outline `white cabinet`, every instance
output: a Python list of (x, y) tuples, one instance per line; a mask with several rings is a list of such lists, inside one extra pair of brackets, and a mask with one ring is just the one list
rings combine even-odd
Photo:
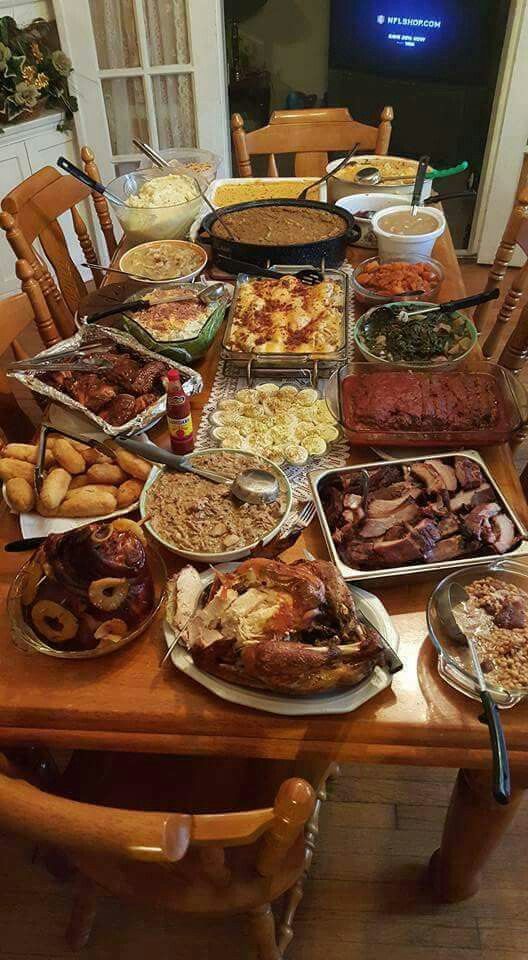
[[(75, 147), (71, 131), (61, 132), (56, 129), (62, 115), (58, 113), (49, 113), (41, 117), (6, 128), (4, 133), (0, 135), (0, 198), (4, 196), (24, 179), (47, 165), (54, 165), (59, 155), (63, 154), (73, 162), (77, 162)], [(15, 257), (5, 237), (4, 233), (0, 228), (0, 296), (6, 296), (19, 290), (19, 284), (15, 274)], [(78, 242), (73, 229), (70, 213), (60, 219), (70, 250), (77, 252)], [(80, 252), (77, 258), (80, 262), (82, 258)]]

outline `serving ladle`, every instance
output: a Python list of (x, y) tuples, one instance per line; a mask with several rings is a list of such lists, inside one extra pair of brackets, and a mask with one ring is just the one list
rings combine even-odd
[(162, 464), (175, 471), (190, 473), (216, 483), (223, 484), (229, 487), (231, 495), (236, 499), (246, 503), (257, 504), (274, 502), (279, 496), (279, 485), (277, 477), (269, 471), (258, 468), (251, 468), (243, 471), (233, 479), (227, 478), (219, 473), (195, 466), (188, 460), (187, 456), (178, 456), (152, 443), (118, 437), (115, 441), (122, 447), (150, 462)]
[(340, 161), (338, 165), (328, 172), (321, 178), (303, 189), (295, 199), (300, 200), (305, 200), (309, 191), (325, 183), (340, 170), (347, 165), (359, 146), (359, 142), (357, 142), (349, 153)]
[(176, 162), (169, 163), (160, 153), (150, 146), (137, 138), (133, 138), (132, 143), (159, 168), (164, 169), (168, 169), (173, 173), (177, 173), (192, 178), (196, 184), (198, 190), (202, 199), (224, 227), (231, 239), (236, 240), (237, 238), (232, 230), (215, 208), (207, 196), (200, 183), (198, 178), (188, 169), (183, 165)]

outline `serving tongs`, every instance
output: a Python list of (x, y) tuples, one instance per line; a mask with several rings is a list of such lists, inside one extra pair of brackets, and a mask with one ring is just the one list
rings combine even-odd
[(463, 631), (456, 617), (456, 608), (465, 604), (470, 599), (462, 584), (452, 582), (448, 591), (449, 608), (449, 630), (454, 639), (468, 647), (470, 652), (472, 664), (481, 702), (485, 712), (479, 717), (479, 721), (487, 725), (489, 729), (493, 760), (493, 794), (496, 801), (503, 805), (508, 804), (511, 797), (511, 787), (508, 752), (498, 706), (488, 688), (479, 658), (475, 639), (478, 635), (479, 630), (478, 626), (472, 631)]
[(98, 450), (106, 456), (113, 454), (110, 448), (103, 442), (91, 437), (87, 437), (70, 432), (68, 432), (62, 428), (58, 429), (48, 422), (44, 421), (41, 426), (41, 430), (38, 443), (37, 455), (34, 472), (34, 483), (37, 494), (40, 494), (44, 478), (44, 462), (48, 436), (52, 433), (56, 433), (69, 439), (77, 440), (88, 446)]

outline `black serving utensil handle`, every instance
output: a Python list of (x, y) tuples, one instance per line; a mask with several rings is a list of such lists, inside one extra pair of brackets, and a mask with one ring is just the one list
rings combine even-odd
[(85, 185), (99, 193), (104, 194), (106, 189), (103, 184), (95, 180), (88, 175), (81, 169), (72, 163), (66, 158), (60, 155), (56, 162), (58, 167), (73, 176)]
[(429, 162), (429, 156), (423, 156), (419, 159), (411, 203), (411, 208), (413, 216), (415, 215), (416, 207), (420, 204), (426, 175)]
[(508, 752), (498, 707), (488, 690), (480, 690), (479, 694), (485, 713), (479, 717), (480, 722), (487, 724), (490, 734), (493, 762), (493, 794), (496, 801), (500, 804), (504, 805), (508, 804), (511, 798), (511, 785)]
[(125, 312), (133, 312), (148, 308), (153, 305), (149, 301), (142, 299), (125, 303), (117, 304), (111, 308), (97, 312), (86, 317), (83, 321), (87, 324), (93, 323), (110, 316)]
[(275, 278), (281, 278), (285, 275), (280, 272), (260, 265), (255, 263), (248, 262), (225, 256), (221, 254), (217, 254), (217, 265), (228, 272), (233, 273), (244, 273), (251, 276), (267, 276)]
[(461, 309), (468, 307), (475, 306), (482, 303), (498, 299), (500, 292), (498, 287), (489, 291), (480, 293), (472, 296), (439, 304), (439, 309), (445, 312)]
[(36, 537), (21, 539), (9, 542), (4, 545), (4, 552), (15, 553), (24, 552), (33, 550), (39, 547), (46, 539), (46, 537), (42, 536), (40, 537)]
[(477, 194), (475, 190), (460, 191), (462, 192), (439, 194), (433, 195), (421, 201), (423, 206), (436, 204), (437, 203), (441, 203), (447, 200), (463, 198), (475, 198)]

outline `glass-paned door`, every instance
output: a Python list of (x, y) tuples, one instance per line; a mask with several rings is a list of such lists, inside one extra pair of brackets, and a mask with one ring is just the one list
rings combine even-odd
[(222, 0), (74, 0), (55, 0), (54, 4), (63, 46), (71, 57), (74, 68), (73, 80), (79, 97), (78, 133), (80, 139), (94, 149), (102, 174), (107, 178), (134, 168), (139, 160), (131, 139), (137, 137), (160, 149), (182, 146), (198, 146), (213, 150), (224, 158), (224, 170), (228, 171), (229, 144)]

